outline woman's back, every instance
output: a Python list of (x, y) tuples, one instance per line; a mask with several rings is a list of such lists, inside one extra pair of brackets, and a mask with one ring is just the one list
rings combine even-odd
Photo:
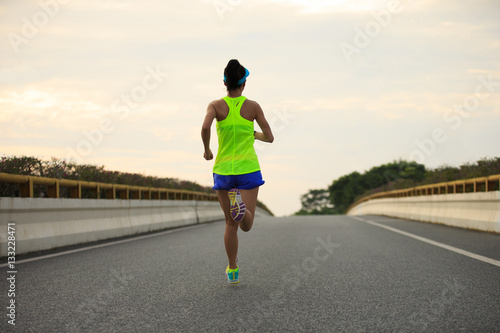
[[(258, 110), (257, 103), (251, 100), (246, 99), (241, 107), (240, 114), (242, 117), (250, 121), (255, 121), (257, 113)], [(229, 107), (224, 99), (219, 99), (221, 100), (216, 100), (211, 103), (215, 109), (216, 115), (216, 120), (219, 121), (225, 120), (229, 113)]]
[[(216, 125), (218, 140), (218, 151), (216, 160), (214, 165), (213, 172), (222, 175), (237, 175), (250, 173), (260, 171), (260, 167), (256, 153), (254, 149), (254, 121), (242, 116), (243, 107), (247, 105), (245, 96), (231, 97), (228, 96), (223, 98), (223, 102), (227, 106), (221, 109), (220, 116), (221, 120), (218, 120)], [(251, 118), (251, 107), (244, 110), (247, 117)]]

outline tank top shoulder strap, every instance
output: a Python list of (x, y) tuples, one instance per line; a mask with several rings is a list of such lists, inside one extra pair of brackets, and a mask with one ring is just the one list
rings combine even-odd
[[(240, 113), (241, 107), (243, 103), (247, 98), (245, 96), (241, 96), (234, 98), (228, 97), (230, 96), (226, 96), (222, 98), (227, 104), (229, 108), (229, 112), (228, 117), (239, 116), (241, 117)], [(231, 111), (235, 110), (238, 112), (233, 112)]]

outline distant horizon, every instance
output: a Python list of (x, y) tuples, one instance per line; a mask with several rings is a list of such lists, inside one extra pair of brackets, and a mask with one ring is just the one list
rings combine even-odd
[[(188, 179), (183, 179), (175, 177), (161, 177), (150, 174), (143, 173), (131, 172), (120, 170), (112, 170), (106, 169), (106, 166), (101, 164), (89, 164), (98, 167), (104, 167), (104, 171), (111, 172), (118, 172), (123, 173), (138, 174), (145, 177), (153, 177), (161, 179), (163, 178), (170, 179), (175, 179), (181, 181), (188, 181), (192, 183), (196, 184), (206, 189), (211, 189), (212, 185), (206, 185), (200, 184), (195, 181)], [(354, 170), (350, 172), (340, 176), (339, 178), (333, 180), (330, 184), (326, 184), (324, 187), (318, 188), (312, 188), (305, 192), (300, 195), (306, 194), (311, 190), (328, 190), (328, 188), (333, 182), (341, 177), (346, 176), (354, 172), (358, 172), (362, 174), (370, 170), (370, 169), (391, 163), (403, 162), (405, 160), (395, 160), (377, 165), (375, 165), (364, 170)], [(424, 165), (426, 171), (435, 171), (442, 167), (448, 166), (454, 168), (459, 168), (468, 164), (468, 163), (472, 163), (476, 164), (478, 162), (490, 159), (500, 159), (500, 155), (495, 157), (483, 157), (476, 161), (470, 161), (464, 162), (458, 165), (452, 165), (446, 164), (439, 166), (435, 168), (429, 168)], [(26, 156), (8, 156), (17, 158), (22, 157), (33, 157), (49, 162), (52, 158), (56, 158), (59, 161), (62, 161), (79, 164), (78, 163), (62, 159), (58, 159), (57, 157), (53, 157), (49, 160), (42, 157), (32, 156)], [(258, 200), (262, 203), (274, 214), (273, 210), (261, 199)], [(290, 214), (288, 215), (293, 215), (299, 211), (300, 209)], [(477, 178), (475, 177), (469, 177), (463, 179), (473, 178)], [(497, 175), (495, 172), (490, 175)], [(4, 155), (1, 157), (5, 157), (8, 155)], [(404, 162), (410, 162), (409, 160)], [(88, 165), (87, 163), (82, 165)]]

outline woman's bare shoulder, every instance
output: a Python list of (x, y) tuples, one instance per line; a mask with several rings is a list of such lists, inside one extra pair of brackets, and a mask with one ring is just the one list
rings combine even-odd
[(260, 106), (256, 101), (247, 99), (245, 102), (245, 103), (249, 103), (247, 105), (247, 107), (255, 113), (256, 113), (262, 110)]
[(216, 110), (217, 111), (221, 111), (227, 109), (227, 104), (223, 99), (219, 99), (217, 100), (213, 100), (213, 101), (209, 103), (209, 108), (212, 108)]
[(229, 111), (229, 108), (226, 102), (222, 99), (211, 101), (208, 108), (212, 108), (215, 112), (217, 120), (220, 121), (226, 118)]
[(260, 108), (260, 106), (256, 101), (248, 99), (247, 100), (246, 98), (245, 103), (248, 103), (248, 107), (249, 106), (253, 108)]
[(216, 99), (218, 100), (213, 100), (213, 101), (208, 104), (211, 105), (215, 107), (226, 104), (224, 100), (222, 99)]

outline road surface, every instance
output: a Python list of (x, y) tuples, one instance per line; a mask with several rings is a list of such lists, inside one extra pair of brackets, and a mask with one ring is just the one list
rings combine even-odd
[(403, 332), (500, 332), (500, 235), (464, 230), (443, 226), (383, 217), (367, 216), (358, 219), (346, 216), (310, 216), (278, 218), (257, 218), (250, 233), (239, 232), (240, 285), (229, 286), (223, 272), (227, 265), (223, 242), (224, 222), (199, 225), (117, 242), (108, 242), (89, 248), (78, 248), (71, 253), (54, 253), (47, 257), (35, 257), (23, 262), (18, 258), (15, 286), (16, 315), (15, 328), (7, 322), (8, 290), (7, 267), (3, 266), (1, 303), (4, 313), (0, 331), (34, 332)]

